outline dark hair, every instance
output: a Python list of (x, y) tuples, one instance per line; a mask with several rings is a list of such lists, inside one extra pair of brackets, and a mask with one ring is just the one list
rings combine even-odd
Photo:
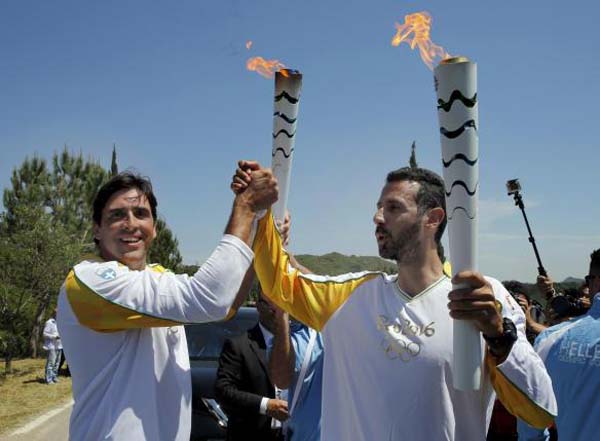
[(133, 173), (129, 171), (125, 171), (114, 176), (99, 189), (93, 202), (93, 222), (99, 225), (101, 224), (102, 212), (106, 204), (113, 194), (122, 190), (137, 189), (142, 192), (149, 202), (153, 219), (157, 220), (157, 201), (152, 189), (152, 185), (149, 179)]
[(590, 267), (599, 268), (600, 268), (600, 248), (595, 250), (591, 253), (590, 258), (591, 258)]
[(514, 280), (511, 280), (507, 281), (503, 281), (502, 283), (505, 288), (510, 292), (515, 294), (519, 293), (520, 294), (525, 294), (524, 286), (521, 282)]
[[(418, 209), (418, 215), (421, 216), (428, 210), (434, 208), (441, 208), (446, 212), (445, 188), (443, 179), (435, 173), (427, 169), (419, 168), (404, 167), (387, 173), (386, 183), (402, 181), (411, 181), (419, 183), (420, 186), (415, 198)], [(447, 221), (445, 215), (442, 222), (439, 226), (435, 234), (435, 239), (436, 243), (440, 244), (443, 233), (446, 227)]]
[(503, 281), (502, 284), (511, 295), (514, 299), (518, 300), (516, 296), (520, 295), (524, 296), (529, 304), (531, 304), (532, 300), (528, 294), (525, 291), (524, 285), (520, 282), (515, 280), (510, 280), (508, 281)]

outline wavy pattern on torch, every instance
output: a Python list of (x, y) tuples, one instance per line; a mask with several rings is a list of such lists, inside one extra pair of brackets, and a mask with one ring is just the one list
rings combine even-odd
[(459, 100), (467, 107), (472, 108), (477, 102), (477, 93), (474, 94), (472, 98), (465, 97), (459, 90), (454, 90), (452, 93), (448, 102), (444, 102), (442, 99), (438, 99), (438, 104), (437, 108), (442, 109), (447, 112), (451, 109), (454, 102)]
[(445, 192), (446, 196), (449, 197), (451, 196), (453, 188), (456, 186), (460, 186), (463, 187), (470, 196), (474, 196), (477, 190), (478, 184), (479, 183), (476, 184), (474, 189), (472, 191), (470, 190), (465, 182), (461, 180), (458, 180), (454, 181), (449, 192)]
[(280, 129), (276, 134), (272, 134), (273, 139), (277, 138), (279, 135), (283, 133), (284, 134), (289, 138), (290, 138), (294, 137), (296, 132), (295, 131), (292, 133), (291, 134), (284, 129)]
[(288, 116), (281, 112), (276, 112), (272, 115), (275, 117), (278, 117), (286, 121), (287, 123), (292, 124), (296, 122), (297, 118), (289, 118)]
[(442, 127), (440, 129), (440, 133), (446, 137), (450, 139), (452, 139), (456, 138), (462, 134), (466, 129), (467, 128), (472, 128), (477, 131), (477, 128), (474, 120), (472, 119), (467, 121), (462, 125), (462, 126), (457, 129), (453, 131), (448, 131), (446, 128)]
[(455, 155), (447, 162), (442, 158), (443, 164), (445, 168), (447, 168), (456, 160), (461, 160), (468, 164), (469, 166), (473, 166), (477, 163), (478, 159), (478, 158), (473, 159), (475, 160), (470, 160), (467, 156), (462, 153), (459, 153)]
[(448, 220), (452, 220), (456, 211), (460, 209), (460, 210), (464, 211), (466, 215), (469, 219), (473, 220), (475, 219), (475, 215), (471, 216), (465, 208), (461, 206), (456, 206), (448, 216)]
[(291, 96), (285, 91), (282, 91), (279, 95), (275, 96), (274, 100), (275, 102), (279, 102), (282, 98), (285, 98), (289, 103), (294, 104), (298, 103), (299, 99)]
[(294, 150), (293, 147), (288, 154), (285, 150), (286, 149), (279, 147), (272, 151), (272, 157), (274, 157), (278, 151), (282, 151), (281, 152), (285, 158), (289, 158), (292, 154)]

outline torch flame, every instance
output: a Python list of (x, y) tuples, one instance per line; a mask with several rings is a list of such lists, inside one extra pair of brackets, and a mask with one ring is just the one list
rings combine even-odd
[[(261, 57), (253, 57), (247, 60), (246, 66), (249, 71), (255, 71), (261, 75), (267, 78), (271, 78), (274, 76), (275, 72), (285, 70), (285, 65), (277, 60), (266, 60)], [(281, 72), (287, 77), (287, 71), (285, 73)]]
[(248, 40), (245, 45), (247, 50), (249, 50), (251, 47), (253, 43), (251, 40)]
[(397, 31), (392, 40), (392, 45), (396, 47), (405, 41), (413, 49), (418, 46), (422, 60), (433, 71), (433, 65), (436, 58), (445, 59), (451, 57), (444, 49), (444, 48), (433, 43), (430, 38), (430, 31), (432, 19), (430, 14), (426, 12), (420, 12), (411, 14), (405, 16), (405, 21), (403, 24), (395, 23)]

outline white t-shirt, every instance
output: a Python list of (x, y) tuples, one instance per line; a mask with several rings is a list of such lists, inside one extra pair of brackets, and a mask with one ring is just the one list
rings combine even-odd
[(45, 323), (43, 334), (44, 340), (43, 349), (48, 350), (55, 349), (53, 350), (58, 350), (62, 349), (62, 344), (58, 333), (56, 321), (54, 318), (49, 318)]
[(70, 441), (111, 440), (143, 441), (189, 440), (191, 425), (191, 384), (189, 358), (183, 324), (221, 320), (226, 316), (253, 257), (252, 251), (237, 236), (225, 235), (211, 256), (193, 277), (174, 274), (158, 266), (149, 266), (142, 271), (133, 271), (117, 262), (83, 261), (73, 268), (59, 294), (58, 325), (72, 376), (74, 407), (70, 418)]

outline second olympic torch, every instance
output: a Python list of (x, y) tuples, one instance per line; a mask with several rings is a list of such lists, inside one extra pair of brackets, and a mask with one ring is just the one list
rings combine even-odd
[(302, 75), (299, 71), (288, 69), (282, 69), (275, 74), (275, 90), (273, 119), (272, 170), (278, 181), (279, 189), (279, 200), (273, 205), (272, 212), (276, 221), (284, 221), (287, 205), (293, 156), (295, 144), (295, 139), (299, 102), (302, 83)]
[[(477, 92), (477, 65), (464, 57), (456, 57), (442, 60), (433, 72), (438, 101), (438, 117), (439, 121), (445, 189), (451, 263), (453, 275), (464, 270), (477, 271), (478, 255), (477, 237), (478, 233), (478, 194), (479, 184), (478, 161), (478, 115)], [(454, 388), (461, 390), (477, 390), (480, 386), (481, 367), (483, 358), (480, 333), (470, 321), (454, 320), (453, 365)]]

